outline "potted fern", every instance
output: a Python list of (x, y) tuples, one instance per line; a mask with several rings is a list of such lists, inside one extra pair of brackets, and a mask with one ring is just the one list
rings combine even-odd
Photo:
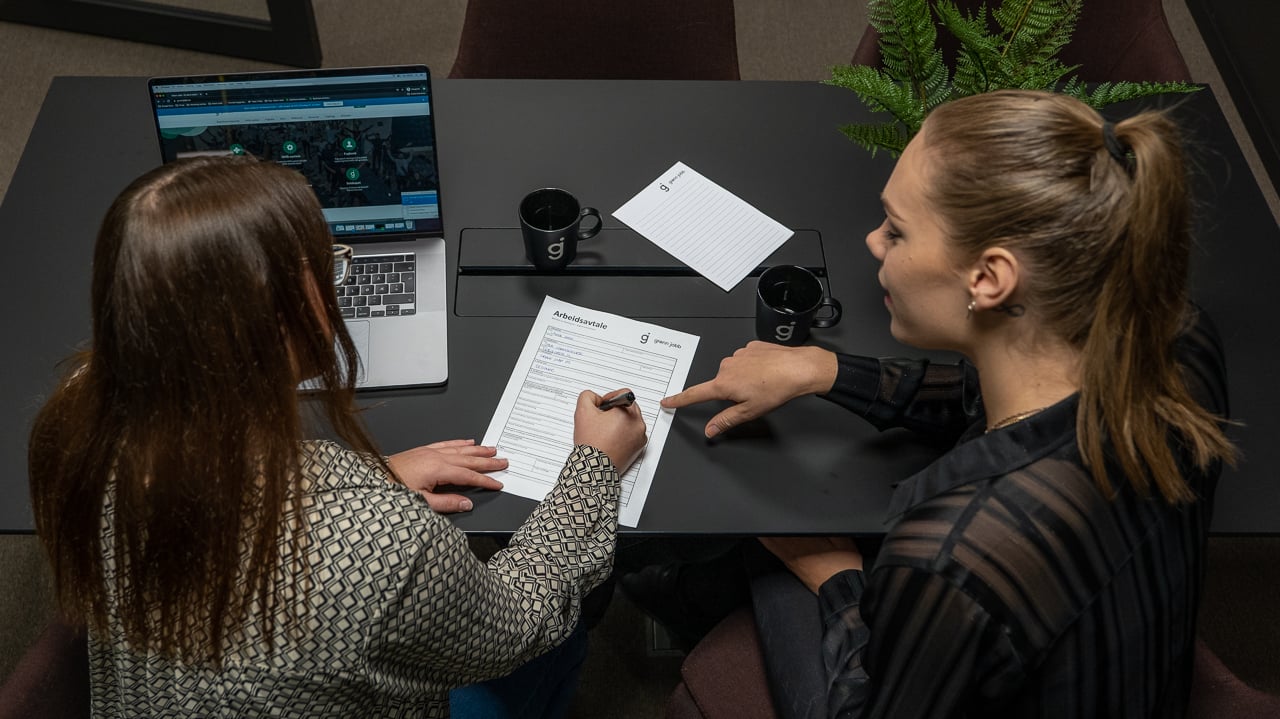
[[(896, 157), (918, 131), (927, 114), (936, 106), (951, 99), (1004, 88), (1037, 89), (1067, 93), (1098, 109), (1116, 102), (1159, 94), (1192, 92), (1201, 88), (1182, 82), (1109, 82), (1090, 87), (1071, 75), (1078, 66), (1066, 66), (1056, 56), (1071, 38), (1084, 0), (1002, 0), (990, 11), (984, 2), (972, 16), (961, 11), (952, 0), (870, 0), (868, 6), (869, 23), (879, 32), (883, 68), (862, 65), (834, 67), (827, 83), (853, 90), (873, 112), (888, 112), (894, 119), (878, 123), (849, 124), (840, 128), (844, 134), (873, 153), (882, 148)], [(937, 25), (953, 35), (960, 42), (954, 68), (948, 68), (937, 45)]]

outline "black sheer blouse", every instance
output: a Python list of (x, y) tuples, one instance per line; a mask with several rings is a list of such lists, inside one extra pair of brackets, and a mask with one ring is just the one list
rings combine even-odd
[[(1113, 471), (1116, 497), (1103, 496), (1083, 466), (1075, 443), (1076, 395), (1020, 423), (986, 434), (976, 373), (971, 366), (841, 356), (838, 380), (827, 398), (864, 416), (878, 428), (903, 427), (959, 442), (949, 453), (896, 488), (889, 514), (896, 521), (867, 571), (841, 572), (821, 586), (819, 597), (825, 625), (823, 650), (829, 684), (829, 714), (834, 717), (1180, 717), (1185, 716), (1206, 541), (1218, 469), (1203, 474), (1182, 463), (1183, 473), (1200, 499), (1184, 507), (1140, 496)], [(1219, 416), (1227, 413), (1225, 373), (1220, 342), (1207, 318), (1200, 317), (1178, 343), (1179, 359), (1196, 399)]]

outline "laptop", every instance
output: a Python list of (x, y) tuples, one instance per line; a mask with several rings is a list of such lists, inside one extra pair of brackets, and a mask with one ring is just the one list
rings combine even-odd
[(362, 389), (438, 385), (447, 382), (446, 268), (430, 75), (425, 65), (267, 72), (209, 76), (160, 77), (149, 80), (149, 93), (164, 162), (202, 154), (248, 154), (298, 170), (308, 179), (319, 200), (335, 242), (350, 245), (355, 252), (349, 278), (338, 290), (340, 309), (361, 358), (357, 386)]

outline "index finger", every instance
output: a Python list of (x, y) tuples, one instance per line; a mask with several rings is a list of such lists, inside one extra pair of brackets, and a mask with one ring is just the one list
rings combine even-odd
[(683, 391), (660, 400), (662, 407), (675, 409), (702, 402), (719, 399), (728, 399), (714, 388), (714, 380), (710, 380), (688, 388)]

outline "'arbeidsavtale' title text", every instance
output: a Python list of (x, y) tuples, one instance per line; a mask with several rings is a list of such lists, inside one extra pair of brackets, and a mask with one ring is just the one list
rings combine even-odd
[(589, 320), (576, 316), (567, 315), (559, 311), (553, 311), (553, 317), (572, 322), (601, 329), (607, 329), (607, 325), (602, 322)]

